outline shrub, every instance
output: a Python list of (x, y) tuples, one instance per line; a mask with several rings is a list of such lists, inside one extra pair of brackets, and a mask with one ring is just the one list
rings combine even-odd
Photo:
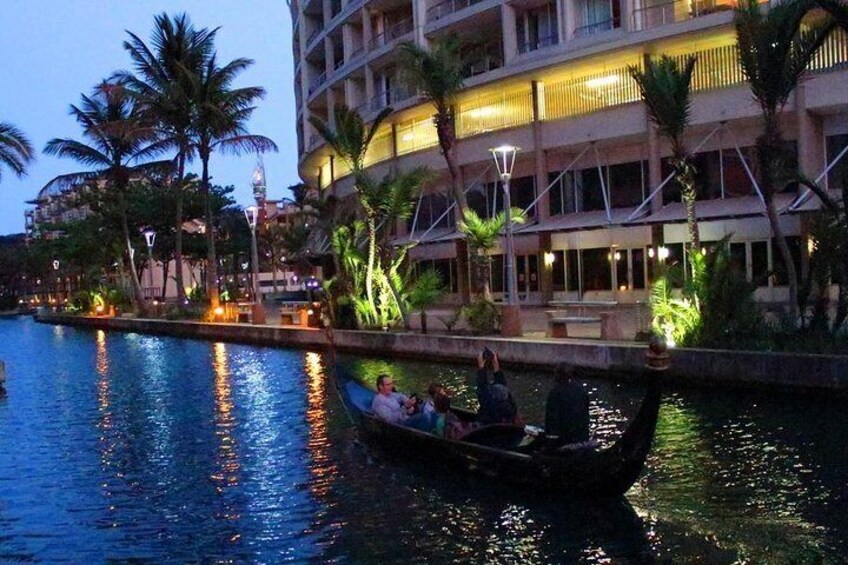
[(494, 303), (484, 298), (477, 298), (475, 301), (463, 308), (463, 312), (468, 322), (469, 326), (475, 334), (490, 334), (495, 333), (499, 326), (500, 318), (498, 310)]

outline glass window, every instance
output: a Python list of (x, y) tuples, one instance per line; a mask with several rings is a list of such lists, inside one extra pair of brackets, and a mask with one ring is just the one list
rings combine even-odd
[(694, 160), (697, 200), (705, 200), (718, 199), (722, 197), (721, 184), (721, 160), (719, 151), (711, 151), (695, 155)]
[(612, 289), (612, 280), (609, 256), (611, 251), (607, 248), (597, 248), (595, 249), (585, 249), (581, 251), (582, 255), (582, 273), (583, 287), (584, 291), (600, 291)]
[(473, 210), (482, 218), (488, 218), (488, 204), (486, 198), (486, 186), (483, 184), (478, 184), (469, 190), (466, 195), (467, 204), (469, 208)]
[(527, 283), (530, 292), (539, 292), (539, 257), (537, 254), (527, 255), (527, 271), (528, 279)]
[(611, 207), (625, 207), (638, 206), (645, 199), (644, 185), (647, 169), (647, 162), (640, 161), (610, 166), (609, 170), (611, 201)]
[(632, 285), (634, 289), (643, 289), (646, 287), (645, 278), (645, 251), (641, 248), (630, 250), (632, 265)]
[[(774, 284), (783, 286), (788, 284), (788, 279), (782, 255), (776, 241), (772, 238), (772, 271), (774, 275)], [(800, 237), (796, 236), (787, 236), (786, 240), (796, 268), (796, 273), (800, 275), (801, 271), (801, 265), (802, 241)]]
[(574, 292), (579, 291), (579, 250), (568, 250), (566, 253), (567, 290)]
[(747, 257), (746, 246), (744, 242), (732, 242), (730, 245), (730, 259), (732, 267), (739, 270), (743, 273), (745, 273), (747, 279)]
[(582, 195), (582, 206), (581, 211), (586, 211), (605, 210), (604, 199), (600, 177), (597, 168), (583, 169), (578, 176), (580, 180), (580, 191)]
[[(722, 162), (724, 178), (724, 193), (726, 198), (756, 195), (755, 189), (735, 148), (732, 148), (722, 151)], [(751, 147), (739, 148), (749, 167), (753, 173), (756, 156), (755, 148)]]
[[(510, 189), (511, 205), (524, 210), (528, 208), (535, 198), (535, 184), (534, 177), (530, 176), (514, 178), (510, 181)], [(529, 217), (535, 217), (535, 204), (533, 209), (528, 211)], [(503, 202), (499, 202), (499, 210), (503, 210)]]
[(616, 282), (618, 290), (626, 290), (630, 288), (629, 282), (628, 255), (628, 251), (615, 248), (612, 249), (612, 260), (614, 261), (616, 272)]
[[(848, 155), (844, 155), (830, 170), (827, 177), (828, 184), (828, 188), (833, 189), (841, 189), (848, 185)], [(830, 164), (848, 144), (848, 134), (841, 134), (843, 135), (829, 136), (826, 139), (827, 162)]]
[(768, 286), (768, 276), (769, 272), (768, 265), (768, 241), (756, 241), (751, 243), (752, 282), (759, 287)]
[(563, 206), (564, 206), (563, 181), (565, 176), (558, 178), (560, 173), (554, 172), (549, 172), (548, 177), (548, 184), (551, 185), (556, 179), (556, 182), (550, 188), (548, 192), (549, 204), (549, 215), (554, 216), (559, 215), (564, 213)]
[(504, 292), (504, 267), (503, 254), (491, 255), (491, 292)]
[(682, 288), (685, 275), (686, 277), (685, 268), (684, 248), (683, 243), (676, 243), (674, 244), (669, 244), (665, 246), (668, 254), (665, 260), (666, 267), (667, 267), (671, 284), (675, 288)]
[(552, 270), (552, 289), (554, 292), (566, 290), (565, 265), (565, 252), (561, 250), (553, 251), (554, 260), (551, 266)]

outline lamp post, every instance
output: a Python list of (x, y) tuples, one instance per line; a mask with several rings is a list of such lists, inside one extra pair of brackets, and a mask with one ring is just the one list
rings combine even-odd
[(264, 324), (266, 320), (265, 311), (262, 305), (259, 281), (259, 269), (258, 252), (256, 232), (259, 210), (257, 206), (250, 206), (244, 209), (245, 216), (251, 231), (251, 241), (252, 261), (253, 267), (252, 271), (253, 279), (252, 290), (254, 297), (254, 302), (252, 308), (252, 320), (254, 324)]
[(60, 262), (58, 259), (53, 259), (52, 264), (53, 268), (56, 275), (56, 282), (55, 287), (56, 301), (57, 305), (59, 303), (60, 287), (61, 278), (59, 277), (58, 273)]
[(499, 174), (504, 192), (505, 226), (505, 268), (507, 296), (502, 309), (502, 335), (507, 336), (522, 336), (522, 329), (520, 307), (518, 296), (517, 274), (515, 267), (515, 254), (512, 219), (511, 214), (510, 182), (517, 152), (520, 148), (510, 145), (504, 145), (490, 149)]
[(143, 232), (148, 250), (149, 264), (148, 274), (149, 288), (153, 288), (154, 284), (153, 279), (153, 263), (152, 250), (155, 240), (156, 232), (151, 229), (149, 229)]

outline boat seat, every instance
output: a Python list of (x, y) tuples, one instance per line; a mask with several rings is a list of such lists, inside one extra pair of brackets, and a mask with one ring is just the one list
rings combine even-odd
[(495, 448), (516, 450), (525, 438), (525, 430), (523, 425), (509, 424), (489, 424), (481, 427), (470, 432), (461, 438), (462, 441)]

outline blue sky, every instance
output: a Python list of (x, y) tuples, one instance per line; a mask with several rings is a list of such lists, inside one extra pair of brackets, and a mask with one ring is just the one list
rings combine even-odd
[[(50, 138), (80, 138), (80, 129), (68, 113), (69, 104), (78, 102), (81, 93), (88, 93), (95, 84), (116, 70), (130, 68), (129, 58), (121, 46), (128, 29), (148, 41), (152, 30), (154, 15), (165, 11), (170, 14), (187, 12), (197, 27), (221, 27), (216, 40), (220, 61), (243, 57), (254, 59), (256, 64), (243, 74), (237, 86), (261, 85), (267, 89), (266, 99), (260, 103), (250, 125), (250, 132), (270, 136), (280, 148), (280, 153), (264, 155), (269, 199), (289, 195), (285, 187), (298, 182), (290, 16), (284, 0), (0, 0), (0, 121), (11, 122), (26, 133), (40, 154), (27, 175), (19, 180), (6, 168), (0, 181), (0, 235), (23, 232), (25, 202), (34, 198), (42, 186), (58, 174), (80, 170), (76, 162), (41, 155), (44, 145)], [(236, 186), (235, 198), (240, 205), (251, 202), (250, 178), (257, 159), (250, 157), (218, 157), (212, 163), (211, 172), (217, 184)]]

